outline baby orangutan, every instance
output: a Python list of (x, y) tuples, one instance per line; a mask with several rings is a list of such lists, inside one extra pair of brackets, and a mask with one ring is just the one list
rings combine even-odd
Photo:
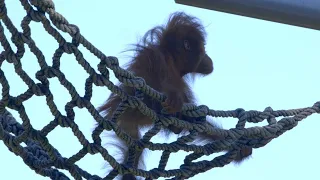
[[(204, 28), (197, 18), (188, 15), (182, 12), (176, 12), (171, 15), (166, 25), (162, 26), (158, 26), (148, 31), (142, 39), (142, 42), (136, 46), (136, 53), (134, 58), (128, 65), (127, 70), (132, 72), (136, 76), (144, 78), (147, 84), (159, 92), (165, 94), (167, 98), (163, 104), (145, 95), (143, 101), (146, 105), (152, 109), (157, 113), (161, 113), (161, 109), (165, 108), (167, 112), (173, 114), (180, 111), (184, 103), (195, 103), (193, 94), (190, 88), (184, 78), (185, 75), (192, 74), (208, 75), (213, 72), (213, 63), (210, 57), (206, 54), (205, 47), (205, 42), (206, 34)], [(152, 125), (152, 120), (143, 114), (137, 109), (128, 108), (117, 120), (117, 125), (134, 139), (139, 139), (139, 126), (145, 126)], [(106, 114), (105, 119), (109, 120), (121, 101), (121, 98), (115, 94), (111, 94), (105, 104), (99, 108), (99, 111)], [(241, 161), (252, 154), (252, 148), (242, 148), (235, 161)], [(134, 89), (120, 83), (120, 87), (130, 95), (134, 95)], [(141, 152), (136, 152), (136, 158), (132, 167), (137, 168)], [(167, 127), (175, 133), (180, 133), (182, 129), (172, 126)], [(132, 179), (136, 179), (134, 175), (130, 174), (124, 174), (123, 179), (127, 180)], [(207, 141), (214, 141), (220, 137), (206, 135)]]

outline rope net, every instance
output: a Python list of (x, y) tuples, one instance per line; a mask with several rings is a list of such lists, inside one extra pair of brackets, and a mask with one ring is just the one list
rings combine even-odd
[[(283, 110), (276, 111), (269, 107), (262, 111), (247, 111), (240, 109), (225, 111), (212, 110), (205, 106), (196, 106), (192, 104), (184, 104), (182, 114), (195, 118), (208, 116), (224, 118), (229, 117), (238, 119), (237, 127), (227, 130), (209, 128), (204, 121), (189, 122), (155, 113), (152, 109), (148, 108), (141, 100), (141, 93), (150, 96), (159, 101), (163, 102), (166, 97), (148, 86), (142, 78), (137, 77), (120, 67), (116, 57), (106, 56), (82, 36), (77, 26), (69, 23), (62, 15), (55, 11), (54, 4), (51, 0), (20, 0), (27, 14), (21, 22), (22, 32), (18, 31), (8, 16), (5, 1), (0, 0), (0, 40), (2, 48), (0, 56), (0, 82), (2, 89), (0, 105), (0, 138), (10, 151), (21, 157), (26, 164), (38, 174), (55, 179), (70, 179), (59, 170), (68, 170), (74, 179), (112, 179), (121, 174), (129, 173), (152, 179), (163, 177), (177, 179), (188, 178), (216, 167), (222, 167), (233, 161), (241, 147), (250, 147), (257, 148), (262, 147), (288, 130), (296, 126), (298, 122), (315, 113), (320, 113), (320, 101), (309, 107), (299, 109)], [(93, 84), (97, 86), (106, 86), (109, 90), (118, 95), (124, 100), (114, 114), (112, 119), (116, 119), (127, 107), (137, 108), (144, 114), (153, 118), (154, 126), (139, 140), (134, 140), (128, 135), (120, 130), (114, 121), (106, 121), (91, 103), (92, 91)], [(100, 134), (104, 130), (113, 131), (131, 147), (140, 149), (159, 150), (162, 154), (158, 167), (148, 171), (130, 167), (125, 164), (118, 163), (101, 144)], [(58, 126), (71, 128), (74, 134), (83, 147), (75, 154), (68, 158), (62, 156), (50, 143), (46, 136)], [(46, 100), (54, 119), (40, 130), (33, 129), (24, 107), (23, 103), (33, 96), (45, 96)], [(60, 69), (60, 58), (64, 53), (73, 54), (76, 60), (90, 76), (85, 81), (85, 94), (82, 98), (77, 92), (74, 86), (66, 79), (64, 74)], [(52, 57), (52, 67), (47, 64), (44, 56), (31, 37), (30, 26), (31, 21), (42, 23), (45, 30), (56, 39), (59, 45)], [(104, 177), (91, 174), (74, 164), (89, 153), (94, 154), (100, 153), (104, 159), (110, 164), (113, 170)], [(92, 132), (93, 144), (87, 140), (74, 121), (75, 115), (73, 108), (86, 108), (99, 125)], [(66, 116), (61, 114), (53, 100), (53, 95), (49, 88), (49, 78), (57, 78), (61, 84), (68, 90), (72, 98), (65, 106)], [(15, 71), (28, 87), (26, 91), (15, 97), (10, 95), (10, 86), (2, 69), (4, 61), (13, 64)], [(169, 124), (186, 129), (191, 133), (182, 136), (172, 143), (153, 143), (149, 140)], [(37, 83), (29, 77), (22, 67), (21, 61), (25, 52), (25, 44), (37, 58), (41, 69), (36, 72)], [(193, 141), (199, 132), (210, 134), (219, 132), (225, 139), (208, 143), (202, 146), (198, 145), (188, 144)], [(166, 165), (171, 154), (180, 150), (191, 152), (185, 158), (179, 169), (172, 169), (166, 170)], [(109, 80), (109, 73), (110, 69), (124, 85), (133, 87), (138, 90), (135, 96), (130, 96)], [(84, 58), (78, 47), (81, 44), (99, 59), (98, 72), (96, 72)], [(211, 160), (194, 161), (203, 156), (220, 152), (228, 149), (228, 152)], [(247, 122), (256, 123), (267, 120), (268, 126), (245, 128)], [(16, 47), (16, 52), (13, 51), (8, 39), (4, 33), (4, 28), (8, 29), (12, 36), (11, 40)], [(18, 112), (23, 124), (18, 123), (12, 115), (8, 112), (7, 108)], [(57, 29), (73, 37), (71, 42), (66, 41)], [(133, 159), (134, 153), (129, 153), (128, 159)], [(276, 117), (283, 117), (277, 122)], [(21, 146), (23, 142), (27, 146)]]

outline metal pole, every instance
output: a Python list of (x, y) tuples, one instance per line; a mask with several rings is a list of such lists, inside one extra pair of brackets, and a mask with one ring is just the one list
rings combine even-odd
[(234, 14), (250, 17), (271, 21), (303, 27), (320, 30), (320, 0), (175, 0), (176, 3), (192, 6), (213, 10)]

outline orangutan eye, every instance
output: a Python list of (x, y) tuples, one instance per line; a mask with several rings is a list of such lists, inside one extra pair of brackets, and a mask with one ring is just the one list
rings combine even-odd
[(188, 40), (184, 40), (184, 48), (187, 50), (191, 50), (190, 44)]

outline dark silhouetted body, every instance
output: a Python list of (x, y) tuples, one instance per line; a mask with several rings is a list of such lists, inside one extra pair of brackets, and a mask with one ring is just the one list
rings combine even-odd
[[(195, 75), (207, 75), (213, 72), (213, 63), (210, 57), (206, 54), (205, 45), (206, 34), (204, 28), (197, 18), (188, 15), (182, 12), (176, 12), (171, 15), (166, 25), (162, 26), (158, 26), (148, 31), (142, 39), (141, 43), (136, 45), (136, 53), (134, 58), (128, 65), (127, 70), (131, 71), (134, 75), (144, 78), (147, 84), (159, 92), (164, 93), (167, 97), (165, 102), (161, 103), (145, 95), (143, 102), (159, 114), (164, 107), (168, 112), (173, 114), (180, 111), (184, 103), (195, 103), (193, 94), (183, 76), (190, 74)], [(139, 127), (144, 126), (152, 125), (152, 121), (149, 117), (145, 116), (137, 109), (128, 108), (117, 120), (117, 124), (134, 139), (139, 139)], [(111, 94), (105, 104), (98, 109), (107, 115), (104, 117), (108, 120), (121, 102), (121, 98), (115, 94)], [(240, 161), (251, 155), (252, 148), (244, 148), (239, 155), (236, 161)], [(134, 95), (134, 89), (120, 84), (121, 88), (131, 95)], [(141, 152), (137, 152), (135, 161), (133, 166), (137, 168)], [(180, 133), (181, 129), (171, 126), (167, 128), (176, 133)], [(125, 174), (122, 179), (136, 179), (132, 174)], [(216, 140), (217, 136), (205, 136), (210, 141)]]

